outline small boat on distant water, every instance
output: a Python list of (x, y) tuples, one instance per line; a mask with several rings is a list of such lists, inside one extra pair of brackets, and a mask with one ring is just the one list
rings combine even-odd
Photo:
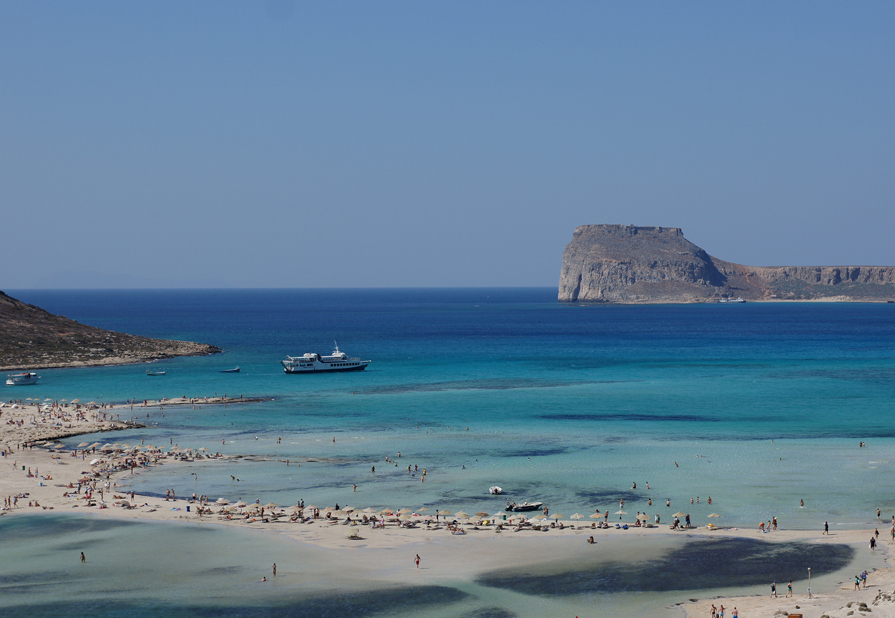
[(718, 303), (729, 304), (739, 304), (744, 303), (747, 301), (741, 297), (732, 298), (734, 297), (730, 297), (726, 298), (721, 298)]
[(501, 487), (497, 486), (493, 486), (489, 488), (489, 494), (494, 495), (501, 495), (503, 491)]
[(8, 374), (7, 377), (6, 384), (11, 386), (22, 385), (31, 385), (36, 384), (40, 378), (40, 376), (33, 372), (22, 372), (24, 373), (12, 374)]
[(240, 372), (240, 368), (238, 365), (237, 367), (230, 369), (221, 370), (220, 372), (223, 373), (238, 373)]
[(166, 375), (166, 371), (157, 371), (147, 370), (146, 372), (147, 376), (162, 376)]

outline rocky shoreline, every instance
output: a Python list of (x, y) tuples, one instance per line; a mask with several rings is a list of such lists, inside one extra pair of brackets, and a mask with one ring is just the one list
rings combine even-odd
[(565, 248), (559, 284), (558, 300), (562, 302), (623, 303), (688, 303), (711, 302), (727, 298), (741, 298), (745, 300), (888, 302), (895, 301), (895, 267), (879, 266), (761, 267), (741, 265), (715, 258), (685, 238), (680, 228), (644, 227), (621, 225), (583, 225), (575, 230), (572, 241)]
[(217, 346), (196, 342), (155, 339), (111, 331), (81, 324), (66, 317), (52, 314), (38, 307), (24, 303), (0, 291), (0, 371), (135, 364), (182, 356), (203, 356), (222, 352)]

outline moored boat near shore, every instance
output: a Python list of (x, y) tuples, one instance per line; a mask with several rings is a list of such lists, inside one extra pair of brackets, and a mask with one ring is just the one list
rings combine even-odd
[(16, 374), (8, 374), (7, 377), (6, 384), (11, 386), (24, 385), (31, 385), (36, 384), (40, 378), (40, 376), (33, 372), (23, 372)]
[(530, 502), (524, 502), (520, 504), (512, 503), (513, 504), (508, 503), (507, 508), (506, 506), (505, 511), (512, 512), (523, 512), (539, 510), (542, 508), (543, 504), (542, 502), (529, 503)]

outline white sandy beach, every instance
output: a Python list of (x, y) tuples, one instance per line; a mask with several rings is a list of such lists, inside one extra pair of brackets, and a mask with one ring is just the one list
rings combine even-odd
[[(382, 551), (376, 554), (378, 577), (402, 582), (409, 557), (421, 553), (427, 567), (416, 580), (432, 583), (448, 578), (473, 577), (479, 573), (524, 565), (539, 556), (594, 551), (624, 535), (730, 536), (774, 542), (848, 543), (868, 552), (868, 530), (837, 531), (828, 537), (819, 531), (779, 530), (766, 534), (753, 529), (693, 529), (672, 532), (667, 525), (626, 530), (590, 529), (590, 519), (564, 520), (559, 527), (540, 532), (527, 528), (515, 533), (511, 525), (498, 532), (494, 526), (463, 526), (467, 534), (456, 535), (444, 528), (430, 529), (423, 520), (434, 513), (417, 513), (417, 528), (403, 528), (390, 516), (384, 528), (339, 523), (321, 518), (308, 523), (291, 522), (292, 505), (277, 507), (276, 512), (285, 515), (278, 520), (265, 521), (259, 511), (211, 502), (212, 513), (200, 516), (196, 511), (197, 503), (180, 496), (171, 500), (130, 494), (117, 488), (117, 483), (129, 474), (148, 473), (147, 466), (214, 465), (222, 461), (211, 453), (191, 449), (182, 441), (177, 451), (144, 448), (126, 451), (131, 459), (149, 463), (131, 470), (108, 471), (108, 466), (125, 453), (101, 451), (94, 442), (79, 450), (53, 448), (54, 438), (112, 430), (128, 427), (116, 417), (130, 411), (130, 406), (79, 408), (74, 404), (40, 409), (34, 403), (13, 407), (7, 404), (0, 410), (0, 450), (6, 451), (0, 463), (6, 472), (0, 476), (0, 495), (18, 504), (1, 512), (7, 517), (49, 511), (152, 521), (185, 521), (200, 525), (237, 527), (263, 530), (341, 554), (355, 568), (373, 567), (366, 562), (370, 553), (358, 549), (390, 549), (395, 569), (381, 569)], [(855, 591), (846, 574), (839, 588), (813, 590), (813, 599), (798, 585), (793, 598), (785, 598), (786, 582), (778, 582), (778, 597), (750, 596), (703, 599), (678, 606), (673, 612), (690, 616), (710, 616), (711, 605), (724, 605), (728, 617), (735, 606), (742, 617), (771, 617), (800, 613), (806, 618), (864, 615), (895, 617), (895, 604), (890, 597), (895, 589), (895, 569), (889, 566), (871, 573), (865, 590)], [(877, 550), (887, 557), (893, 546), (885, 541), (889, 534), (883, 534)], [(86, 478), (95, 481), (96, 492), (88, 502)], [(189, 400), (165, 400), (161, 405), (197, 405)], [(353, 519), (361, 517), (362, 504), (351, 514)], [(22, 447), (29, 442), (43, 442), (40, 446)], [(889, 533), (887, 525), (880, 523), (881, 532)], [(323, 514), (330, 505), (318, 504)], [(585, 543), (592, 534), (597, 544)], [(208, 404), (230, 402), (219, 398)]]

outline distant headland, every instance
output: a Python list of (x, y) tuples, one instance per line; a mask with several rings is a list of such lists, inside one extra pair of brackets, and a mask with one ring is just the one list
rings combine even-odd
[(666, 303), (708, 302), (732, 298), (747, 300), (811, 300), (881, 302), (895, 300), (895, 267), (876, 266), (804, 267), (753, 267), (727, 262), (708, 255), (704, 250), (685, 239), (680, 228), (615, 225), (582, 225), (575, 230), (572, 241), (565, 248), (559, 286), (558, 300), (565, 302)]
[(191, 342), (154, 339), (115, 332), (81, 324), (65, 317), (52, 314), (38, 307), (24, 303), (0, 291), (0, 370), (131, 364), (172, 357), (208, 355), (221, 352), (220, 348), (212, 345)]

